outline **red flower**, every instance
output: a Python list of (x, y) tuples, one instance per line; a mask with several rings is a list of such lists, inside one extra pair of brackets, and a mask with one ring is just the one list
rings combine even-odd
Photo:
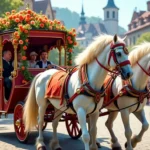
[(32, 11), (31, 10), (27, 10), (27, 13), (30, 14), (31, 14)]
[(22, 44), (24, 43), (23, 40), (19, 40), (19, 44), (23, 45)]
[(15, 31), (14, 34), (16, 36), (18, 36), (19, 35), (17, 31)]
[(42, 23), (40, 23), (40, 27), (43, 28), (44, 28), (44, 24)]
[(71, 40), (71, 36), (68, 36), (67, 39), (69, 42)]
[(28, 39), (27, 39), (24, 41), (28, 43)]
[(27, 50), (27, 46), (23, 46), (23, 50)]
[(21, 19), (17, 18), (16, 17), (15, 22), (19, 23), (17, 22), (20, 22), (20, 20)]
[(74, 51), (70, 48), (68, 51), (71, 53)]
[(24, 34), (25, 32), (27, 35), (28, 31), (29, 30), (24, 30)]
[(22, 25), (19, 25), (19, 28), (23, 33), (24, 29)]
[(22, 56), (22, 60), (26, 61), (25, 60), (28, 58), (26, 56)]
[(23, 85), (24, 84), (25, 84), (29, 83), (25, 80), (22, 80)]

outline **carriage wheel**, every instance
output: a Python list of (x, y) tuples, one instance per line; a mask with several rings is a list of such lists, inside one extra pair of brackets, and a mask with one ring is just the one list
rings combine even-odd
[[(42, 131), (44, 131), (47, 126), (47, 122), (44, 122), (43, 124)], [(37, 125), (36, 124), (36, 129), (39, 130), (39, 126)]]
[(78, 120), (76, 115), (67, 114), (66, 112), (66, 115), (65, 120), (66, 126), (68, 133), (72, 139), (76, 139), (80, 138), (80, 137), (82, 133)]
[(16, 106), (14, 110), (14, 127), (17, 138), (21, 143), (26, 143), (28, 138), (28, 134), (30, 134), (25, 132), (25, 127), (23, 121), (23, 110), (24, 102), (19, 102)]

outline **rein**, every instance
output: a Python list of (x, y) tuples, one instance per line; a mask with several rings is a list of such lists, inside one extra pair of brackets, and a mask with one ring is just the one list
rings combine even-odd
[(137, 63), (138, 65), (146, 75), (150, 76), (150, 72), (149, 74), (139, 63), (138, 61)]

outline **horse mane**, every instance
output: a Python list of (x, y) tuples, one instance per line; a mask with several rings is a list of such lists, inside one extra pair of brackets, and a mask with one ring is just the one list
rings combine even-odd
[[(76, 65), (82, 66), (82, 65), (91, 63), (105, 48), (108, 45), (113, 41), (113, 36), (105, 34), (103, 34), (95, 38), (95, 40), (82, 52), (76, 56), (75, 61)], [(121, 40), (118, 36), (118, 41)]]
[(138, 62), (136, 61), (138, 61), (143, 57), (148, 54), (150, 53), (150, 42), (144, 42), (139, 45), (133, 47), (135, 48), (129, 53), (129, 59), (132, 67), (133, 66)]

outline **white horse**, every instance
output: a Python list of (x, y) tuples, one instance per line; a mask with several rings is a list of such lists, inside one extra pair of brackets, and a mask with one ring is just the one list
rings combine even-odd
[[(148, 129), (149, 125), (147, 121), (145, 116), (144, 107), (147, 101), (146, 94), (144, 100), (142, 96), (138, 98), (130, 96), (123, 95), (117, 99), (117, 105), (116, 105), (113, 103), (106, 107), (110, 113), (105, 125), (106, 125), (109, 131), (111, 136), (112, 146), (113, 149), (121, 148), (121, 147), (115, 134), (113, 131), (113, 123), (117, 116), (118, 112), (113, 110), (117, 110), (117, 106), (118, 104), (118, 108), (123, 110), (120, 111), (125, 130), (125, 134), (127, 141), (125, 145), (127, 150), (133, 150), (137, 143), (141, 141), (143, 136), (144, 132)], [(148, 79), (150, 75), (150, 43), (143, 43), (143, 44), (136, 46), (133, 51), (129, 54), (129, 60), (130, 60), (133, 71), (133, 75), (131, 79), (131, 84), (135, 91), (134, 93), (139, 92), (140, 95), (143, 91), (144, 93), (147, 91), (144, 91), (147, 85)], [(142, 124), (142, 128), (139, 134), (131, 139), (132, 133), (129, 122), (129, 116), (132, 112)], [(112, 87), (112, 91), (114, 96), (118, 95), (121, 89), (123, 88), (122, 79), (118, 76), (113, 83)], [(137, 102), (140, 101), (140, 98), (142, 102)], [(128, 106), (132, 106), (128, 108), (127, 108)], [(138, 94), (134, 94), (137, 95), (138, 97)], [(126, 109), (121, 109), (124, 108), (126, 108)]]
[[(68, 83), (68, 95), (70, 98), (74, 97), (72, 104), (75, 112), (69, 106), (68, 110), (66, 106), (66, 102), (64, 99), (63, 106), (65, 107), (60, 106), (60, 101), (57, 99), (46, 99), (44, 98), (46, 90), (47, 85), (50, 77), (55, 73), (59, 71), (55, 69), (48, 70), (36, 76), (35, 77), (31, 85), (26, 101), (24, 109), (24, 113), (23, 117), (25, 122), (25, 128), (27, 132), (33, 127), (35, 127), (38, 123), (39, 127), (39, 136), (37, 139), (36, 145), (38, 149), (45, 149), (45, 145), (43, 141), (42, 126), (43, 126), (44, 116), (48, 101), (56, 108), (55, 117), (52, 123), (53, 131), (53, 138), (50, 144), (51, 150), (60, 150), (61, 148), (58, 141), (57, 134), (57, 127), (63, 111), (66, 110), (67, 113), (72, 114), (77, 113), (78, 120), (82, 130), (82, 138), (85, 146), (85, 150), (97, 150), (96, 142), (96, 135), (97, 131), (96, 127), (96, 123), (99, 116), (98, 113), (102, 105), (102, 101), (98, 101), (96, 105), (95, 101), (95, 97), (89, 96), (91, 94), (85, 95), (80, 93), (81, 90), (84, 89), (86, 93), (89, 91), (96, 92), (95, 96), (102, 94), (101, 89), (105, 78), (109, 69), (113, 69), (117, 67), (119, 70), (123, 79), (128, 79), (133, 75), (132, 70), (126, 52), (127, 52), (125, 46), (124, 41), (116, 36), (102, 35), (96, 39), (86, 50), (79, 54), (76, 59), (76, 64), (79, 65), (79, 69), (71, 75), (70, 79)], [(79, 77), (79, 71), (86, 63), (87, 67), (87, 74), (84, 75), (88, 77), (89, 83), (85, 83), (81, 84)], [(90, 114), (91, 128), (89, 136), (86, 124), (86, 118), (87, 114)], [(89, 147), (90, 136), (91, 134), (91, 146)], [(100, 82), (96, 81), (100, 80)], [(37, 121), (38, 116), (38, 122)]]

